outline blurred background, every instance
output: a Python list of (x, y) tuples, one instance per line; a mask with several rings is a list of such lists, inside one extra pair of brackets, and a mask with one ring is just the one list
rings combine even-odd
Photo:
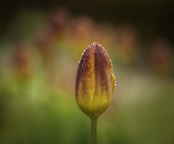
[(153, 0), (146, 0), (142, 1), (136, 0), (106, 0), (94, 1), (90, 0), (86, 1), (74, 0), (51, 0), (47, 1), (35, 0), (36, 1), (28, 0), (1, 0), (0, 3), (0, 144), (90, 144), (90, 120), (78, 107), (75, 100), (75, 78), (78, 62), (84, 49), (89, 45), (95, 41), (104, 46), (111, 58), (113, 63), (114, 71), (117, 81), (111, 104), (107, 111), (100, 116), (98, 120), (98, 144), (174, 144), (174, 39), (174, 20), (174, 1), (170, 0), (161, 1)]

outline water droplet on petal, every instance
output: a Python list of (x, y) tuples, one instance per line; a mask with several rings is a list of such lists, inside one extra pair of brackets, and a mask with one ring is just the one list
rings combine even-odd
[(116, 82), (115, 80), (115, 85), (117, 85)]

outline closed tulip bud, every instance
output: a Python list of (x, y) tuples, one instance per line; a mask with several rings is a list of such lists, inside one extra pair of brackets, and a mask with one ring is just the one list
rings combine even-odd
[(112, 63), (109, 56), (106, 51), (101, 45), (94, 42), (94, 43), (89, 46), (84, 52), (79, 62), (79, 63), (76, 76), (76, 86), (75, 90), (76, 100), (79, 107), (85, 114), (92, 118), (96, 118), (98, 117), (109, 107), (114, 89), (116, 80), (114, 75)]

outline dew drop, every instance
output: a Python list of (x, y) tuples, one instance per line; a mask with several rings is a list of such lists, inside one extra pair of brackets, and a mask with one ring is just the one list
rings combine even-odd
[(115, 85), (117, 85), (116, 82), (115, 80)]

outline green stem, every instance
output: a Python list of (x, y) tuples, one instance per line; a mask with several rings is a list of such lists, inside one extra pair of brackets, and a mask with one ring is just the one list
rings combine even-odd
[(91, 118), (91, 144), (97, 144), (97, 118)]

